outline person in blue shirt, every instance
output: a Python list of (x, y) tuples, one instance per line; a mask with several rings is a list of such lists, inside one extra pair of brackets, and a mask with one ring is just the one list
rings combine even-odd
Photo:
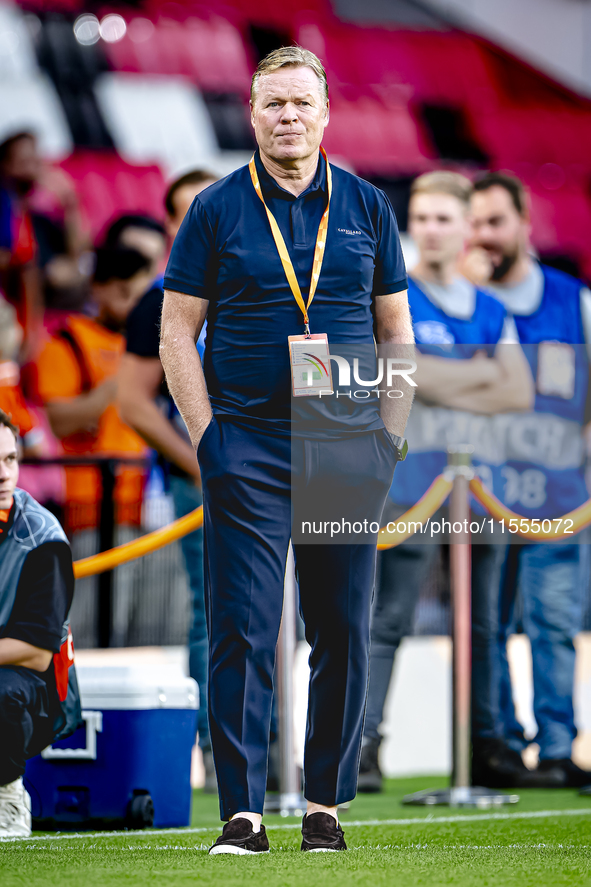
[[(510, 508), (523, 516), (542, 520), (562, 517), (590, 498), (585, 484), (583, 428), (586, 412), (591, 334), (591, 292), (577, 279), (532, 259), (530, 244), (530, 216), (525, 189), (518, 178), (504, 173), (489, 173), (475, 183), (472, 204), (474, 227), (472, 246), (480, 260), (484, 256), (488, 263), (486, 284), (503, 303), (513, 320), (536, 382), (535, 401), (532, 413), (517, 418), (511, 434), (511, 447), (501, 475), (493, 478), (493, 492)], [(538, 771), (551, 785), (576, 786), (591, 784), (591, 773), (578, 767), (572, 760), (572, 744), (577, 732), (574, 721), (573, 694), (576, 634), (581, 630), (584, 595), (589, 573), (587, 538), (585, 534), (555, 543), (512, 545), (508, 550), (503, 591), (497, 664), (501, 686), (501, 729), (512, 748), (519, 754), (529, 743), (515, 717), (505, 643), (514, 626), (515, 595), (521, 599), (521, 622), (533, 648), (534, 713), (538, 732), (533, 740), (539, 745)]]
[[(517, 345), (515, 332), (502, 304), (458, 274), (458, 265), (470, 233), (469, 220), (470, 180), (456, 173), (444, 171), (425, 174), (413, 182), (409, 209), (409, 230), (418, 250), (418, 261), (409, 278), (409, 299), (417, 348), (417, 395), (408, 424), (409, 457), (396, 473), (390, 493), (390, 505), (385, 518), (394, 519), (416, 503), (447, 464), (447, 447), (454, 443), (474, 443), (474, 465), (485, 481), (490, 477), (486, 444), (490, 434), (483, 434), (483, 414), (528, 408), (533, 390), (525, 358)], [(378, 756), (382, 737), (379, 731), (396, 652), (403, 637), (411, 633), (413, 615), (420, 591), (439, 554), (442, 542), (436, 537), (426, 542), (418, 537), (380, 554), (380, 575), (373, 615), (369, 694), (360, 767), (359, 790), (381, 791), (382, 779)], [(501, 549), (481, 538), (472, 538), (473, 626), (473, 665), (472, 722), (475, 784), (531, 783), (532, 777), (519, 758), (503, 747), (496, 734), (496, 702), (488, 665), (496, 638), (496, 608)], [(495, 765), (489, 766), (491, 748), (495, 753)]]
[[(126, 328), (127, 340), (119, 374), (118, 401), (120, 415), (162, 458), (177, 519), (202, 505), (200, 471), (184, 423), (167, 389), (159, 353), (160, 320), (164, 295), (161, 276), (134, 308), (127, 320)], [(198, 731), (205, 773), (204, 791), (215, 794), (216, 783), (207, 718), (207, 637), (203, 574), (203, 531), (198, 530), (183, 537), (181, 544), (192, 600), (192, 617), (188, 638), (190, 675), (198, 683), (200, 700)], [(192, 170), (171, 183), (165, 196), (166, 229), (171, 244), (195, 196), (216, 180), (215, 174), (204, 170)], [(158, 247), (156, 239), (132, 226), (123, 232), (123, 237), (138, 247), (151, 245)], [(199, 353), (203, 357), (205, 325), (197, 345)]]
[[(386, 401), (381, 421), (379, 408), (358, 409), (351, 398), (302, 396), (331, 430), (310, 438), (292, 436), (292, 385), (298, 384), (297, 359), (291, 364), (288, 336), (308, 352), (315, 341), (306, 334), (328, 337), (328, 347), (374, 350), (374, 341), (412, 351), (412, 332), (406, 295), (406, 276), (394, 213), (384, 193), (331, 164), (319, 147), (329, 116), (327, 77), (318, 57), (298, 46), (274, 51), (260, 63), (252, 82), (251, 113), (258, 149), (250, 164), (204, 190), (195, 200), (175, 240), (166, 273), (160, 350), (167, 381), (197, 450), (203, 483), (206, 587), (210, 649), (209, 676), (209, 719), (224, 831), (209, 852), (243, 854), (268, 851), (269, 844), (261, 822), (265, 791), (275, 652), (281, 617), (285, 568), (292, 527), (292, 493), (326, 491), (330, 474), (337, 494), (343, 483), (354, 489), (353, 508), (363, 508), (369, 521), (364, 540), (335, 544), (327, 534), (315, 544), (293, 543), (302, 612), (312, 653), (304, 774), (307, 812), (302, 825), (304, 851), (347, 849), (337, 815), (337, 806), (354, 797), (367, 686), (370, 607), (374, 578), (379, 518), (404, 441), (402, 437), (412, 397), (412, 385), (402, 380), (400, 396)], [(207, 313), (208, 328), (203, 369), (193, 347)], [(323, 376), (319, 361), (307, 374), (308, 383)]]

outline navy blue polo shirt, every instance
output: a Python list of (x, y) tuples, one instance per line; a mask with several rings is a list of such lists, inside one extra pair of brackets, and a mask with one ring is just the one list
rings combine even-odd
[[(238, 416), (275, 433), (289, 433), (292, 393), (287, 336), (304, 333), (303, 318), (286, 279), (263, 204), (254, 189), (247, 165), (202, 191), (194, 201), (176, 237), (165, 274), (164, 288), (209, 300), (204, 370), (214, 414)], [(329, 344), (372, 346), (374, 339), (374, 298), (407, 289), (407, 281), (394, 212), (385, 194), (365, 181), (332, 165), (333, 187), (324, 259), (316, 293), (309, 311), (311, 332), (328, 334)], [(297, 197), (284, 189), (265, 171), (257, 151), (255, 158), (263, 195), (284, 236), (305, 302), (308, 296), (318, 227), (327, 202), (326, 164), (321, 155), (312, 184)], [(383, 426), (378, 418), (354, 416), (350, 406), (344, 409), (342, 420), (355, 432)]]

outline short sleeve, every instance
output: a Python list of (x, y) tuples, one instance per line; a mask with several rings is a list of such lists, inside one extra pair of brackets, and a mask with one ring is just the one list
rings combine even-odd
[(162, 311), (163, 293), (160, 288), (153, 288), (146, 293), (129, 315), (126, 326), (127, 336), (127, 343), (126, 348), (127, 352), (146, 358), (159, 358), (159, 339), (161, 315)]
[(78, 396), (82, 389), (82, 383), (79, 366), (71, 348), (66, 342), (53, 337), (46, 344), (35, 362), (37, 373), (37, 392), (43, 403), (47, 403), (58, 398), (69, 398)]
[(406, 272), (397, 223), (394, 211), (388, 198), (383, 192), (379, 191), (379, 204), (377, 224), (378, 241), (375, 265), (373, 292), (373, 296), (381, 296), (406, 290), (408, 286)]
[(212, 226), (203, 205), (197, 195), (184, 219), (173, 244), (164, 279), (164, 288), (212, 301), (215, 294), (217, 260)]
[(74, 581), (71, 551), (66, 542), (47, 542), (27, 554), (20, 576), (15, 603), (3, 636), (13, 638), (56, 653), (59, 652), (63, 625), (71, 605), (74, 589)]

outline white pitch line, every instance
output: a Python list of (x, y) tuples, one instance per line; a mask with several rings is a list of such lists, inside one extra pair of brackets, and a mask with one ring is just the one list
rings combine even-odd
[[(504, 813), (496, 812), (467, 815), (455, 815), (435, 818), (431, 813), (426, 817), (419, 817), (403, 819), (381, 819), (351, 821), (341, 820), (344, 828), (371, 826), (402, 826), (428, 824), (427, 825), (472, 822), (583, 816), (591, 816), (591, 809), (581, 809), (553, 810)], [(200, 834), (220, 830), (220, 825), (208, 827), (128, 831), (123, 830), (82, 833), (61, 833), (53, 835), (43, 835), (24, 838), (0, 838), (0, 843), (20, 843), (29, 842), (90, 839), (109, 837), (155, 837), (168, 834), (180, 835)], [(287, 823), (285, 824), (274, 824), (266, 826), (267, 831), (276, 830), (300, 830), (300, 823)]]

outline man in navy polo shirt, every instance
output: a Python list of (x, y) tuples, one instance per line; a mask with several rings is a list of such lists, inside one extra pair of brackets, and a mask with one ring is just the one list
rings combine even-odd
[[(281, 617), (285, 564), (291, 534), (292, 480), (291, 396), (292, 374), (288, 338), (310, 332), (344, 348), (372, 349), (377, 344), (407, 345), (413, 341), (406, 294), (406, 275), (393, 211), (385, 195), (362, 180), (329, 165), (319, 146), (328, 120), (328, 93), (325, 71), (315, 55), (297, 46), (274, 51), (260, 64), (252, 80), (252, 121), (259, 148), (251, 163), (197, 196), (178, 233), (166, 272), (160, 352), (170, 388), (198, 452), (204, 495), (205, 562), (210, 648), (209, 718), (224, 830), (210, 852), (244, 854), (269, 850), (261, 820), (265, 789), (275, 650)], [(303, 824), (302, 850), (346, 850), (336, 806), (354, 798), (367, 684), (370, 601), (374, 582), (376, 533), (369, 533), (362, 544), (294, 544), (302, 613), (312, 650), (309, 706), (304, 771), (308, 808)], [(326, 404), (327, 428), (311, 440), (292, 440), (309, 493), (324, 487), (329, 470), (366, 502), (368, 516), (380, 516), (393, 474), (412, 398), (412, 388), (402, 380), (400, 398), (388, 400), (385, 407), (363, 409), (347, 397)], [(193, 345), (207, 314), (208, 325), (203, 373)], [(305, 399), (320, 417), (326, 401), (319, 394)]]

